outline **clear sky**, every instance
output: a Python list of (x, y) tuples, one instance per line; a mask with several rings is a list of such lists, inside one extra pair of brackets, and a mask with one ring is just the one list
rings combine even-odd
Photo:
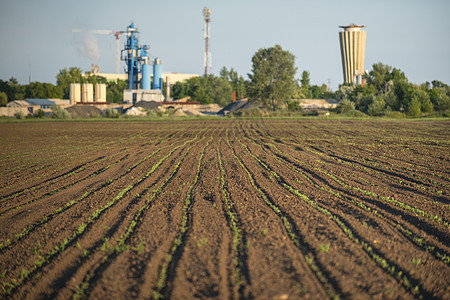
[[(341, 29), (337, 26), (353, 23), (367, 26), (365, 68), (370, 70), (373, 63), (380, 62), (401, 69), (412, 83), (439, 80), (450, 85), (450, 0), (379, 0), (375, 1), (319, 0), (278, 0), (274, 1), (258, 0), (190, 0), (126, 1), (104, 0), (0, 0), (0, 79), (7, 80), (13, 76), (23, 84), (28, 84), (30, 72), (32, 81), (56, 83), (56, 75), (62, 68), (76, 66), (87, 72), (92, 62), (99, 65), (102, 71), (108, 73), (115, 73), (115, 41), (113, 36), (103, 35), (87, 36), (94, 47), (90, 59), (86, 53), (86, 42), (80, 33), (72, 33), (71, 29), (125, 30), (132, 20), (140, 32), (140, 44), (149, 44), (151, 55), (161, 59), (164, 72), (203, 74), (204, 26), (202, 11), (205, 5), (212, 10), (211, 23), (211, 40), (213, 73), (217, 75), (223, 66), (232, 67), (246, 79), (251, 70), (251, 57), (260, 48), (266, 48), (278, 44), (295, 55), (299, 79), (302, 70), (309, 70), (313, 85), (331, 82), (332, 90), (336, 89), (343, 79), (338, 33)], [(125, 38), (121, 36), (121, 47), (125, 42)], [(121, 62), (122, 72), (125, 65)]]

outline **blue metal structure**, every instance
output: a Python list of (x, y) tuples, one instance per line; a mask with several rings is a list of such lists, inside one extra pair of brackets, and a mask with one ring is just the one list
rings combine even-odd
[(150, 89), (150, 71), (149, 58), (148, 54), (149, 46), (147, 45), (139, 46), (139, 31), (135, 27), (133, 22), (127, 28), (127, 42), (125, 48), (121, 53), (121, 60), (126, 61), (128, 78), (127, 90), (134, 90), (139, 89), (139, 83), (138, 76), (140, 72), (142, 76), (141, 81), (141, 89)]
[(153, 89), (157, 89), (162, 90), (162, 64), (161, 66), (160, 61), (157, 57), (154, 62), (153, 71)]
[(150, 69), (151, 67), (149, 63), (148, 50), (149, 46), (145, 45), (141, 48), (141, 56), (143, 59), (142, 72), (141, 85), (141, 89), (147, 90), (151, 89), (150, 85), (151, 81), (151, 73)]
[(141, 88), (145, 90), (149, 90), (151, 89), (150, 85), (151, 81), (151, 72), (150, 70), (151, 66), (147, 63), (142, 65), (142, 73), (141, 84)]

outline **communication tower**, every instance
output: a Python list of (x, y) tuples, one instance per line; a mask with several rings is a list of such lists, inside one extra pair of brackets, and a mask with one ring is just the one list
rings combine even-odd
[(205, 22), (205, 42), (204, 63), (204, 75), (207, 77), (208, 73), (212, 73), (211, 53), (210, 40), (210, 27), (211, 13), (211, 9), (210, 9), (206, 7), (203, 9), (203, 13)]

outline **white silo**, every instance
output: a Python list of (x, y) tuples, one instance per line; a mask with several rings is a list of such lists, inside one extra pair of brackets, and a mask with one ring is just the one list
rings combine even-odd
[(102, 84), (98, 83), (95, 86), (95, 102), (106, 102), (106, 84)]
[(81, 85), (78, 83), (71, 83), (70, 86), (70, 103), (72, 104), (76, 104), (77, 102), (81, 102)]
[(82, 88), (82, 102), (85, 103), (92, 103), (94, 99), (93, 96), (93, 84), (89, 83), (83, 83)]

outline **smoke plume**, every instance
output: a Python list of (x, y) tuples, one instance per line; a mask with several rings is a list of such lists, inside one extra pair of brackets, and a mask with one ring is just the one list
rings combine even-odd
[(83, 31), (81, 34), (81, 39), (78, 45), (77, 46), (77, 51), (82, 55), (87, 57), (93, 61), (98, 61), (101, 55), (97, 41), (95, 37), (91, 32), (87, 31)]

